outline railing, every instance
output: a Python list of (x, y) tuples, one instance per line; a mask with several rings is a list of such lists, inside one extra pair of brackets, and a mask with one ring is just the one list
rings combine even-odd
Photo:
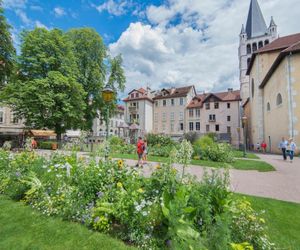
[(129, 112), (132, 113), (133, 112), (137, 112), (138, 111), (138, 107), (136, 106), (130, 106), (129, 108)]

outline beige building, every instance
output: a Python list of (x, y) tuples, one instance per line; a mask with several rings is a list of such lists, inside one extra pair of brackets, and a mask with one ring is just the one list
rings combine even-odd
[(128, 95), (128, 97), (123, 100), (125, 103), (125, 122), (128, 124), (132, 124), (134, 123), (139, 124), (140, 132), (143, 134), (148, 133), (153, 131), (153, 98), (152, 100), (153, 94), (148, 87), (147, 89), (142, 88), (138, 88), (140, 89), (135, 89), (131, 91)]
[(300, 33), (292, 35), (279, 38), (263, 48), (259, 50), (252, 56), (247, 73), (250, 78), (249, 94), (250, 92), (249, 103), (251, 117), (250, 115), (249, 119), (250, 143), (255, 144), (258, 142), (266, 141), (271, 152), (279, 152), (278, 145), (283, 135), (287, 138), (292, 137), (296, 143), (300, 144), (300, 60)]
[(10, 108), (6, 107), (0, 107), (0, 147), (6, 141), (12, 141), (12, 140), (16, 142), (21, 141), (23, 134), (24, 125), (22, 121), (16, 118)]
[(154, 133), (161, 133), (169, 135), (173, 137), (181, 136), (187, 131), (186, 122), (186, 109), (188, 105), (196, 94), (195, 86), (188, 86), (186, 87), (177, 88), (163, 89), (155, 93), (155, 95), (153, 99), (154, 103), (153, 111), (154, 115), (153, 123)]
[(230, 141), (234, 145), (238, 145), (241, 143), (240, 126), (240, 91), (238, 90), (233, 91), (232, 88), (225, 92), (203, 94), (195, 96), (186, 109), (186, 113), (187, 121), (186, 123), (188, 132), (196, 132), (202, 134), (212, 132), (218, 134), (221, 140)]

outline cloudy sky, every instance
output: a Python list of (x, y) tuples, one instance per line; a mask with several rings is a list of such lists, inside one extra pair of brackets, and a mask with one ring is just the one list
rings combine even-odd
[[(31, 29), (36, 26), (50, 29), (54, 27), (67, 30), (73, 27), (94, 27), (103, 38), (112, 55), (122, 54), (127, 80), (126, 92), (139, 86), (149, 86), (153, 89), (171, 86), (180, 86), (194, 84), (198, 91), (217, 91), (224, 90), (230, 87), (238, 89), (238, 50), (239, 34), (242, 24), (246, 22), (250, 0), (139, 0), (135, 1), (131, 0), (48, 0), (4, 0), (5, 14), (13, 28), (12, 32), (15, 43), (18, 43), (18, 34), (23, 29)], [(300, 32), (299, 20), (300, 0), (258, 0), (268, 26), (272, 15), (278, 27), (279, 36)]]

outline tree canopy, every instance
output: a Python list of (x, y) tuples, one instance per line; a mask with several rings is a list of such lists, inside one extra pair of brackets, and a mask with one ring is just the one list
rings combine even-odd
[(15, 55), (15, 50), (13, 44), (12, 38), (9, 29), (10, 31), (10, 26), (7, 22), (5, 17), (3, 13), (4, 13), (2, 6), (2, 0), (0, 0), (0, 87), (7, 81), (12, 74), (13, 70)]

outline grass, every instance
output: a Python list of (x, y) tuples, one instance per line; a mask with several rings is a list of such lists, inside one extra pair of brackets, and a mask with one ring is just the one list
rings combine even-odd
[[(204, 166), (206, 167), (219, 168), (223, 167), (227, 165), (235, 169), (246, 170), (257, 170), (263, 172), (269, 171), (273, 171), (275, 170), (273, 166), (263, 161), (250, 160), (238, 159), (233, 163), (227, 164), (229, 163), (216, 162), (204, 160), (194, 160), (194, 158), (191, 162), (192, 165)], [(116, 154), (111, 154), (111, 158), (131, 159), (137, 160), (137, 155), (133, 154), (120, 154), (114, 153)], [(148, 156), (148, 161), (159, 162), (165, 163), (169, 161), (167, 157), (153, 156), (149, 155), (151, 156)]]
[(276, 249), (295, 250), (300, 250), (300, 204), (282, 201), (266, 198), (257, 197), (251, 196), (247, 196), (238, 194), (237, 196), (244, 196), (252, 203), (252, 207), (258, 211), (265, 210), (265, 214), (262, 216), (265, 218), (268, 229), (268, 234), (272, 242), (276, 243), (277, 247)]
[(103, 250), (118, 249), (122, 250), (137, 249), (133, 247), (127, 246), (122, 242), (109, 236), (88, 230), (85, 226), (75, 223), (63, 221), (59, 218), (47, 217), (27, 206), (21, 203), (10, 200), (4, 196), (0, 196), (0, 233), (1, 237), (0, 244), (0, 249), (52, 249), (101, 249)]
[[(244, 152), (239, 150), (235, 150), (233, 151), (234, 157), (239, 158), (244, 158)], [(253, 153), (246, 152), (246, 158), (251, 159), (260, 159), (258, 156)]]

